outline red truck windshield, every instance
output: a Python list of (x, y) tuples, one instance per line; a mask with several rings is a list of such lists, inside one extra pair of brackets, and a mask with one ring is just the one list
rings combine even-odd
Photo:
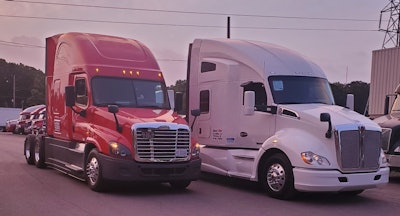
[(91, 82), (94, 105), (98, 106), (117, 105), (121, 107), (146, 107), (164, 109), (170, 109), (166, 88), (165, 84), (158, 81), (146, 80), (132, 79), (109, 77), (94, 77)]

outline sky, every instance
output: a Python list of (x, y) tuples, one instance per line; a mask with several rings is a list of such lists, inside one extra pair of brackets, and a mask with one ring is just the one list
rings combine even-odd
[[(196, 38), (227, 38), (227, 17), (230, 17), (230, 38), (235, 39), (256, 40), (280, 45), (300, 53), (312, 60), (324, 70), (330, 82), (349, 83), (353, 81), (370, 82), (372, 51), (381, 49), (385, 35), (384, 31), (379, 31), (380, 12), (389, 4), (390, 0), (192, 0), (25, 0), (0, 0), (0, 57), (8, 62), (21, 63), (44, 71), (45, 59), (45, 38), (65, 32), (80, 32), (112, 35), (139, 40), (149, 47), (157, 59), (168, 86), (175, 84), (176, 80), (186, 79), (186, 63), (189, 44)], [(383, 18), (382, 27), (386, 25)]]

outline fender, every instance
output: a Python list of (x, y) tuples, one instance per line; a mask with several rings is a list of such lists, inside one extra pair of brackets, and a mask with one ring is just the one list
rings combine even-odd
[[(255, 160), (252, 177), (257, 178), (257, 172), (260, 161), (264, 155), (268, 152), (273, 151), (279, 151), (285, 154), (289, 159), (293, 167), (298, 167), (318, 169), (333, 169), (337, 166), (335, 158), (335, 155), (331, 153), (336, 151), (334, 141), (333, 139), (325, 139), (324, 134), (320, 135), (321, 139), (317, 139), (317, 137), (311, 133), (307, 131), (296, 128), (287, 128), (287, 129), (279, 131), (265, 141), (262, 145)], [(331, 164), (329, 167), (322, 166), (318, 167), (307, 164), (302, 161), (301, 157), (301, 153), (306, 151), (310, 151), (323, 156), (327, 158)], [(286, 135), (290, 133), (290, 136)]]
[[(97, 125), (90, 125), (90, 127), (86, 129), (88, 134), (85, 140), (86, 143), (91, 143), (96, 146), (96, 147), (100, 153), (107, 155), (109, 155), (108, 144), (111, 141), (113, 141), (124, 144), (132, 153), (133, 149), (132, 145), (129, 145), (130, 141), (127, 140), (126, 137), (131, 137), (130, 135), (126, 135), (122, 136), (121, 135), (120, 133), (114, 130), (110, 129), (106, 127), (100, 127)], [(130, 133), (126, 131), (131, 131), (126, 127), (124, 127), (124, 129), (123, 133)]]

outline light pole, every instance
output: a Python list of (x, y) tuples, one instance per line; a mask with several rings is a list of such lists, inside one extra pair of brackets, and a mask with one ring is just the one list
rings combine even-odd
[(16, 97), (15, 92), (16, 92), (15, 79), (15, 72), (13, 75), (13, 108), (15, 108), (16, 101)]
[[(15, 73), (13, 73), (12, 80), (13, 78), (12, 89), (12, 97), (11, 101), (12, 101), (13, 108), (15, 108), (16, 100), (16, 84), (15, 77)], [(10, 83), (10, 80), (8, 79), (6, 79), (6, 83)]]

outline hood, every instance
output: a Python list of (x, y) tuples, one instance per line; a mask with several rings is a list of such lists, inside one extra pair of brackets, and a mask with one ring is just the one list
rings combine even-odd
[[(154, 122), (169, 122), (184, 123), (186, 122), (175, 113), (171, 110), (156, 109), (142, 108), (134, 108), (120, 107), (118, 112), (116, 115), (120, 124), (130, 126), (135, 123)], [(94, 109), (95, 117), (99, 119), (94, 119), (94, 121), (102, 121), (106, 120), (110, 121), (115, 122), (113, 114), (109, 112), (106, 107), (98, 107)]]
[(399, 113), (393, 113), (391, 114), (382, 116), (374, 119), (373, 121), (380, 125), (383, 128), (394, 128), (400, 125), (400, 117)]
[(119, 112), (117, 114), (118, 117), (127, 119), (127, 121), (132, 122), (138, 123), (141, 122), (172, 122), (174, 121), (179, 117), (175, 115), (174, 114), (173, 110), (152, 109), (134, 108), (120, 108)]
[(349, 125), (364, 126), (368, 130), (376, 130), (381, 131), (380, 127), (374, 122), (368, 118), (352, 110), (339, 106), (335, 105), (315, 104), (297, 104), (293, 105), (285, 105), (279, 106), (280, 113), (283, 115), (287, 115), (298, 118), (303, 121), (308, 122), (312, 124), (317, 124), (317, 125), (321, 123), (320, 118), (320, 113), (329, 113), (331, 118), (332, 126), (333, 127), (341, 125)]

